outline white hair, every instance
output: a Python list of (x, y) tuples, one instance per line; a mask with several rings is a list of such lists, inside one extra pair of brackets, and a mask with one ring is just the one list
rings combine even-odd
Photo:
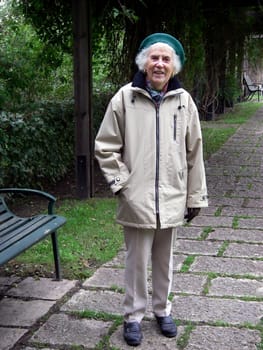
[[(155, 45), (157, 44), (153, 44), (148, 47), (144, 49), (141, 50), (137, 55), (135, 59), (135, 62), (137, 66), (140, 71), (144, 71), (147, 59), (148, 59), (150, 49), (151, 49), (153, 45)], [(181, 71), (182, 65), (180, 59), (180, 58), (172, 47), (165, 43), (158, 43), (168, 48), (172, 51), (172, 55), (174, 70), (173, 69), (175, 75), (176, 74)]]

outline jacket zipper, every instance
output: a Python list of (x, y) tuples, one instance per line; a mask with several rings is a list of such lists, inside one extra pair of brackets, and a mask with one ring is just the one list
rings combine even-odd
[(159, 165), (160, 149), (159, 130), (159, 106), (160, 105), (156, 106), (156, 169), (155, 188), (155, 199), (156, 215), (159, 215)]
[(174, 118), (174, 141), (176, 141), (176, 137), (177, 125), (177, 116), (175, 113)]

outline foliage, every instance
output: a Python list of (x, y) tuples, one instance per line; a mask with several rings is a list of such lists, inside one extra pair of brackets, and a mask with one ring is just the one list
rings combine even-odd
[(203, 130), (204, 144), (203, 142), (204, 158), (207, 159), (210, 157), (211, 153), (212, 154), (218, 149), (218, 145), (222, 145), (223, 144), (227, 141), (229, 137), (233, 135), (235, 131), (235, 128), (233, 128), (229, 127), (229, 128), (216, 129), (204, 128)]
[[(231, 105), (239, 94), (240, 81), (246, 38), (260, 32), (261, 26), (262, 9), (251, 5), (241, 6), (234, 1), (220, 1), (213, 4), (203, 0), (186, 0), (183, 7), (177, 1), (157, 0), (154, 7), (150, 0), (128, 0), (124, 2), (112, 0), (98, 0), (94, 2), (90, 2), (94, 75), (94, 83), (96, 88), (109, 89), (114, 90), (118, 86), (130, 80), (136, 69), (134, 61), (140, 42), (145, 36), (153, 32), (164, 31), (176, 36), (183, 43), (187, 58), (185, 68), (180, 77), (185, 87), (191, 91), (200, 109), (206, 113), (210, 109), (215, 109), (217, 105)], [(68, 52), (72, 44), (72, 22), (71, 5), (61, 0), (54, 1), (32, 0), (20, 0), (19, 3), (25, 16), (33, 25), (42, 39), (49, 45), (60, 46), (63, 50)], [(161, 7), (163, 11), (156, 11), (156, 7)], [(230, 80), (231, 86), (227, 86)]]
[(63, 53), (60, 49), (48, 46), (40, 40), (32, 26), (26, 23), (17, 8), (13, 9), (10, 8), (0, 9), (1, 22), (0, 41), (0, 110), (16, 111), (21, 104), (28, 103), (47, 98), (51, 99), (72, 97), (72, 59), (70, 55)]
[[(21, 14), (19, 7), (15, 6), (11, 8), (8, 1), (6, 6), (0, 7), (0, 112), (0, 164), (0, 186), (19, 186), (40, 187), (49, 182), (57, 182), (73, 165), (74, 130), (73, 117), (73, 92), (72, 55), (63, 52), (59, 46), (51, 46), (41, 40), (31, 25), (25, 22), (24, 18)], [(58, 100), (62, 102), (51, 102)]]
[[(39, 36), (50, 48), (59, 47), (65, 52), (70, 53), (72, 52), (72, 5), (71, 1), (59, 1), (47, 0), (43, 1), (39, 0), (33, 0), (29, 1), (25, 0), (12, 0), (12, 7), (20, 11), (22, 10), (24, 15), (30, 22), (36, 30)], [(54, 55), (51, 59), (56, 59)]]
[(31, 112), (12, 114), (14, 113), (2, 112), (0, 115), (0, 169), (1, 173), (0, 178), (0, 186), (42, 187), (47, 182), (55, 182), (63, 176), (73, 164), (73, 137), (74, 133), (73, 114), (73, 104), (71, 101), (63, 103), (44, 103), (37, 105)]
[(94, 104), (93, 113), (93, 131), (94, 135), (96, 135), (104, 115), (105, 114), (106, 108), (112, 96), (112, 92), (94, 90), (93, 97), (93, 106)]
[(247, 57), (249, 57), (249, 61), (252, 66), (252, 70), (258, 67), (262, 70), (263, 68), (263, 44), (262, 39), (260, 35), (250, 35), (249, 37), (248, 35), (246, 42), (245, 41), (247, 52)]

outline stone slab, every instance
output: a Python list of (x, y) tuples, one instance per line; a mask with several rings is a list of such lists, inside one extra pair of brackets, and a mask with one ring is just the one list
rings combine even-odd
[(28, 331), (27, 329), (17, 328), (6, 328), (0, 327), (0, 350), (8, 350), (13, 348), (13, 347), (20, 338)]
[(61, 311), (80, 311), (89, 310), (94, 311), (105, 312), (111, 314), (120, 315), (123, 313), (123, 309), (122, 305), (123, 303), (124, 295), (119, 293), (115, 293), (111, 291), (105, 291), (99, 290), (95, 291), (91, 290), (85, 290), (81, 289), (75, 294), (61, 307)]
[[(116, 292), (105, 290), (80, 290), (60, 308), (62, 312), (81, 312), (87, 310), (97, 312), (102, 312), (114, 315), (123, 316), (123, 307), (124, 295)], [(153, 314), (152, 309), (151, 295), (149, 294), (148, 306), (146, 311), (145, 316), (150, 319), (154, 318)]]
[(181, 254), (174, 254), (173, 259), (173, 271), (180, 271), (186, 258), (187, 258), (187, 255)]
[(107, 322), (95, 320), (85, 319), (79, 319), (63, 314), (53, 314), (48, 320), (33, 336), (29, 341), (31, 343), (35, 342), (53, 345), (67, 346), (83, 346), (89, 348), (93, 348), (100, 342), (101, 338), (107, 334), (109, 330), (112, 325), (112, 322)]
[(209, 272), (222, 273), (230, 275), (244, 275), (249, 274), (257, 277), (263, 276), (263, 261), (259, 261), (247, 259), (237, 258), (227, 258), (198, 256), (195, 260), (188, 271), (193, 272)]
[(7, 286), (0, 285), (0, 298), (3, 296), (5, 296), (7, 291), (9, 287)]
[(26, 301), (18, 299), (10, 298), (5, 298), (0, 301), (0, 326), (14, 326), (29, 327), (33, 325), (36, 321), (46, 314), (55, 303), (54, 301), (42, 301), (36, 300)]
[[(40, 350), (38, 346), (38, 348), (36, 347), (26, 347), (22, 349), (25, 350)], [(48, 347), (43, 348), (41, 346), (41, 350), (53, 350), (55, 349), (47, 348)]]
[[(262, 181), (262, 177), (238, 177), (236, 183), (239, 185), (247, 185), (251, 186), (251, 183), (254, 186), (262, 186), (263, 182)], [(258, 156), (262, 159), (262, 155), (257, 155)], [(253, 155), (254, 158), (256, 155)], [(256, 205), (255, 207), (257, 207)], [(253, 200), (252, 201), (253, 203)]]
[[(263, 216), (263, 212), (261, 208), (242, 208), (234, 207), (236, 208), (230, 207), (226, 208), (223, 208), (221, 212), (221, 215), (224, 216), (234, 216), (251, 217), (262, 218)], [(251, 194), (247, 195), (246, 196), (246, 197), (250, 195), (251, 197)]]
[(232, 192), (233, 194), (246, 199), (246, 200), (250, 198), (260, 199), (262, 196), (262, 192), (256, 190), (244, 189), (239, 189), (235, 188)]
[(257, 346), (260, 342), (260, 332), (255, 330), (243, 329), (236, 328), (232, 327), (220, 327), (202, 326), (198, 326), (191, 332), (188, 344), (184, 350), (247, 350), (257, 350)]
[[(209, 196), (217, 196), (219, 192), (219, 189), (214, 186), (214, 187), (210, 189), (208, 185), (208, 190)], [(230, 191), (224, 190), (223, 191), (221, 187), (220, 189), (220, 195), (223, 196), (227, 196), (227, 195), (229, 192)]]
[(0, 277), (0, 286), (11, 286), (11, 285), (20, 281), (20, 278), (16, 276), (11, 276), (7, 277)]
[(262, 208), (263, 206), (263, 199), (257, 199), (249, 198), (249, 199), (244, 206), (247, 207), (258, 208)]
[(210, 227), (227, 227), (232, 228), (232, 224), (233, 218), (231, 217), (220, 217), (202, 216), (197, 216), (197, 217), (193, 219), (192, 224), (193, 226)]
[[(227, 175), (227, 174), (224, 169), (223, 165), (219, 164), (218, 165), (217, 167), (213, 166), (213, 163), (211, 162), (210, 161), (209, 166), (206, 167), (206, 172), (209, 176), (213, 175), (211, 176), (220, 176), (218, 177), (222, 176)], [(234, 173), (231, 174), (234, 175)]]
[(197, 227), (182, 226), (177, 229), (177, 238), (195, 239), (198, 239), (201, 235), (204, 229)]
[(254, 280), (250, 279), (241, 279), (229, 278), (219, 277), (212, 280), (208, 295), (215, 296), (224, 296), (247, 297), (263, 297), (263, 281)]
[[(96, 288), (109, 289), (113, 290), (119, 288), (125, 289), (124, 274), (124, 268), (119, 268), (101, 267), (94, 273), (92, 277), (88, 278), (83, 284), (83, 288)], [(178, 271), (182, 268), (183, 263), (187, 256), (185, 255), (174, 255), (174, 271)], [(150, 283), (150, 277), (149, 281)], [(149, 275), (150, 276), (150, 272)]]
[(205, 208), (201, 208), (200, 214), (198, 215), (206, 216), (208, 215), (215, 216), (216, 211), (217, 213), (218, 207), (216, 206), (211, 206), (209, 203), (209, 206)]
[(21, 279), (20, 277), (14, 276), (0, 276), (0, 298), (6, 295), (8, 290), (12, 285), (15, 286)]
[(219, 252), (218, 251), (222, 244), (221, 242), (200, 241), (192, 240), (188, 240), (178, 239), (175, 244), (175, 251), (179, 252), (180, 253), (196, 255), (200, 254), (205, 255), (215, 255)]
[(76, 286), (77, 281), (70, 280), (66, 280), (56, 281), (49, 278), (45, 278), (35, 279), (31, 277), (28, 277), (21, 282), (16, 285), (16, 287), (10, 289), (7, 293), (8, 296), (12, 296), (21, 297), (27, 298), (27, 297), (40, 299), (51, 300), (57, 300), (61, 298), (74, 287)]
[(223, 165), (219, 165), (216, 167), (209, 168), (209, 169), (208, 173), (211, 175), (234, 176), (251, 176), (251, 177), (255, 176), (259, 176), (260, 173), (258, 168), (254, 167), (246, 166), (241, 167), (238, 165), (229, 165), (231, 166)]
[(211, 232), (210, 232), (207, 239), (215, 240), (219, 240), (226, 241), (224, 240), (233, 241), (239, 241), (255, 243), (262, 243), (263, 241), (263, 231), (259, 230), (254, 230), (248, 229), (250, 230), (236, 229), (216, 228)]
[(214, 197), (209, 197), (209, 206), (217, 206), (240, 207), (243, 205), (244, 199), (242, 198), (228, 198), (220, 196), (218, 195), (221, 193), (216, 193), (218, 194)]
[(212, 323), (223, 322), (232, 325), (245, 325), (249, 323), (255, 326), (260, 323), (263, 311), (263, 306), (262, 302), (251, 301), (251, 302), (232, 299), (223, 299), (207, 297), (191, 296), (176, 296), (173, 300), (173, 307), (175, 315), (175, 318), (186, 321)]
[(228, 257), (237, 257), (256, 258), (262, 258), (263, 256), (263, 244), (256, 244), (236, 243), (230, 243), (223, 255), (223, 256)]
[(88, 279), (83, 283), (83, 287), (95, 287), (106, 288), (110, 289), (118, 287), (119, 288), (123, 288), (125, 287), (124, 278), (124, 269), (111, 268), (107, 268), (101, 267), (93, 274), (93, 276)]
[(198, 295), (201, 295), (202, 292), (205, 284), (207, 280), (207, 277), (205, 276), (196, 275), (187, 273), (175, 273), (173, 277), (173, 281), (171, 291), (175, 293), (186, 293)]
[(238, 228), (249, 229), (262, 229), (263, 227), (263, 219), (243, 219), (239, 218), (238, 221)]

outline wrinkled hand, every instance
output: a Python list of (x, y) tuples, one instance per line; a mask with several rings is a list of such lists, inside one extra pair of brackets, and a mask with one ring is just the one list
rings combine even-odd
[(184, 218), (185, 218), (187, 222), (189, 222), (195, 217), (199, 214), (200, 210), (200, 208), (187, 208), (187, 213)]

